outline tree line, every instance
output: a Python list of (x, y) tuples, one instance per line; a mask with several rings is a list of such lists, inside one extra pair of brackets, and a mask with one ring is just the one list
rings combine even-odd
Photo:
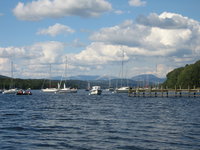
[(177, 68), (167, 74), (167, 79), (163, 84), (164, 87), (171, 88), (191, 88), (189, 89), (196, 88), (200, 88), (200, 60), (192, 64), (188, 64), (184, 67)]

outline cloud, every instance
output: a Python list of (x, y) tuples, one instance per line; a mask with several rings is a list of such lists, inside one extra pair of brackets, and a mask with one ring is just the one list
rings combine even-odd
[(46, 42), (36, 43), (30, 46), (18, 47), (10, 47), (0, 48), (0, 58), (14, 58), (22, 61), (27, 60), (28, 60), (33, 63), (54, 63), (60, 60), (61, 52), (63, 52), (65, 45), (64, 43), (53, 41), (50, 41)]
[[(78, 63), (80, 66), (80, 64), (85, 65), (98, 65), (105, 64), (111, 61), (120, 61), (122, 58), (122, 50), (121, 46), (111, 45), (106, 44), (99, 42), (94, 42), (90, 44), (92, 45), (87, 46), (86, 49), (79, 53), (74, 55), (71, 61), (75, 62), (73, 63)], [(129, 56), (125, 55), (125, 59), (128, 59), (128, 57)]]
[(10, 75), (9, 72), (6, 62), (7, 63), (12, 60), (13, 60), (15, 67), (16, 71), (15, 73), (15, 77), (26, 78), (32, 78), (36, 77), (37, 78), (41, 78), (45, 76), (43, 75), (47, 75), (48, 68), (48, 64), (60, 64), (64, 62), (64, 50), (67, 45), (65, 43), (54, 41), (48, 41), (46, 42), (42, 42), (33, 44), (33, 45), (21, 47), (0, 47), (0, 61), (4, 64), (2, 65), (4, 66), (0, 65), (0, 68), (8, 73), (5, 75)]
[(69, 44), (69, 45), (73, 47), (79, 48), (80, 47), (85, 47), (86, 45), (78, 39), (74, 39), (76, 40), (72, 40), (74, 41)]
[[(198, 43), (200, 35), (200, 22), (182, 16), (178, 14), (168, 13), (165, 12), (159, 15), (155, 14), (151, 14), (147, 17), (148, 19), (147, 23), (141, 23), (141, 21), (137, 22), (136, 23), (130, 20), (125, 21), (121, 24), (111, 27), (103, 28), (91, 35), (90, 39), (96, 42), (101, 42), (113, 45), (122, 45), (126, 46), (130, 51), (134, 51), (136, 54), (143, 55), (141, 54), (148, 55), (171, 56), (175, 54), (177, 55), (181, 53), (185, 53), (186, 55), (199, 52), (199, 45)], [(170, 23), (165, 20), (171, 20)]]
[[(74, 62), (79, 62), (80, 64), (95, 65), (105, 65), (112, 62), (120, 62), (122, 58), (120, 54), (123, 48), (126, 54), (126, 61), (131, 61), (135, 57), (140, 58), (141, 63), (145, 62), (145, 58), (147, 64), (143, 65), (149, 65), (156, 62), (157, 58), (162, 58), (164, 62), (160, 64), (170, 64), (170, 67), (165, 67), (161, 65), (158, 75), (162, 76), (168, 71), (172, 69), (172, 66), (177, 67), (175, 65), (178, 61), (180, 66), (184, 65), (186, 61), (192, 63), (199, 59), (200, 53), (200, 48), (199, 44), (200, 38), (200, 23), (197, 21), (183, 16), (179, 14), (165, 12), (159, 15), (155, 14), (151, 14), (144, 18), (148, 18), (146, 22), (127, 20), (118, 25), (101, 29), (92, 34), (90, 38), (93, 42), (88, 46), (81, 53), (74, 55)], [(155, 75), (155, 71), (150, 71), (154, 72)]]
[(114, 13), (118, 15), (120, 15), (124, 13), (122, 10), (115, 10)]
[(146, 1), (136, 0), (129, 0), (129, 5), (132, 6), (138, 7), (141, 6), (145, 6), (146, 5)]
[(4, 16), (4, 14), (2, 13), (0, 13), (0, 16)]
[(111, 27), (107, 28), (103, 28), (99, 31), (91, 35), (90, 39), (94, 41), (98, 41), (115, 45), (121, 45), (119, 44), (130, 46), (134, 46), (141, 45), (142, 42), (144, 37), (148, 35), (150, 33), (150, 29), (151, 28), (136, 24), (135, 24), (130, 20), (126, 20), (121, 24)]
[(155, 14), (157, 13), (152, 13), (148, 16), (140, 16), (136, 19), (137, 23), (147, 26), (153, 27), (157, 27), (165, 29), (182, 29), (189, 28), (195, 24), (197, 23), (197, 22), (187, 17), (181, 16), (183, 15), (168, 12), (164, 12), (160, 15)]
[[(37, 62), (38, 63), (42, 63), (46, 64), (51, 63), (58, 63), (61, 59), (61, 57), (63, 53), (63, 51), (65, 47), (65, 43), (54, 41), (50, 41), (46, 42), (36, 43), (35, 44), (29, 47), (30, 51), (30, 52), (32, 55), (33, 60), (32, 58), (31, 62), (32, 64)], [(36, 57), (33, 57), (34, 56)]]
[(55, 35), (62, 34), (66, 34), (73, 33), (76, 31), (74, 30), (69, 27), (68, 26), (57, 23), (55, 25), (51, 26), (50, 26), (46, 29), (42, 29), (37, 32), (37, 34), (44, 35), (57, 36)]
[[(77, 40), (69, 44), (53, 41), (37, 43), (29, 46), (21, 47), (12, 47), (0, 48), (0, 62), (6, 62), (5, 59), (14, 55), (20, 64), (29, 64), (34, 65), (39, 64), (58, 63), (63, 63), (64, 57), (68, 56), (71, 71), (77, 74), (88, 73), (97, 73), (101, 71), (105, 74), (105, 73), (110, 71), (112, 75), (116, 75), (117, 77), (122, 58), (122, 51), (124, 51), (124, 59), (125, 63), (132, 74), (136, 73), (138, 74), (150, 72), (162, 76), (172, 69), (178, 67), (183, 66), (187, 63), (193, 63), (200, 58), (200, 47), (199, 43), (200, 39), (200, 23), (197, 21), (178, 14), (165, 12), (160, 14), (151, 14), (148, 16), (143, 16), (144, 20), (140, 20), (140, 16), (136, 21), (132, 20), (127, 20), (117, 25), (109, 27), (104, 27), (93, 33), (89, 38), (93, 41), (86, 47)], [(67, 54), (65, 51), (67, 46), (71, 46), (74, 44), (83, 48), (82, 52)], [(44, 72), (44, 68), (39, 67), (31, 69), (37, 72), (40, 68), (42, 73)], [(157, 72), (154, 70), (157, 63)], [(127, 62), (134, 62), (132, 64)], [(136, 70), (133, 68), (139, 68)]]
[(20, 47), (14, 47), (10, 46), (12, 47), (1, 48), (0, 46), (0, 58), (11, 58), (15, 56), (16, 57), (21, 58), (28, 57), (28, 55), (26, 53), (24, 48), (22, 47), (18, 48)]
[(13, 10), (14, 15), (20, 20), (35, 21), (41, 20), (45, 18), (58, 18), (68, 16), (92, 17), (96, 17), (101, 15), (101, 14), (106, 12), (112, 10), (112, 7), (110, 3), (105, 0), (37, 0), (25, 4), (21, 2), (19, 2), (15, 8)]

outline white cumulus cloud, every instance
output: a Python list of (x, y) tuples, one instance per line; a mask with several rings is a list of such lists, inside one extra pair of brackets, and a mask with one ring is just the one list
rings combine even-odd
[(132, 6), (138, 7), (141, 6), (145, 6), (146, 5), (146, 1), (136, 0), (129, 0), (129, 5)]
[[(8, 67), (5, 67), (10, 65), (9, 61), (13, 60), (16, 70), (15, 76), (22, 77), (22, 76), (31, 77), (42, 77), (40, 73), (45, 73), (49, 70), (47, 69), (43, 70), (45, 69), (40, 65), (47, 67), (48, 67), (47, 64), (53, 64), (62, 63), (64, 58), (63, 57), (63, 52), (65, 47), (65, 43), (58, 42), (54, 41), (50, 41), (46, 42), (42, 42), (33, 44), (33, 45), (21, 47), (0, 47), (0, 62), (4, 64), (2, 64), (0, 66), (1, 69), (2, 65), (4, 65), (4, 70)], [(8, 74), (5, 75), (9, 75), (8, 68), (7, 70)], [(23, 72), (23, 74), (19, 74)]]
[(63, 25), (58, 23), (54, 24), (56, 25), (50, 26), (46, 29), (41, 29), (36, 33), (42, 35), (46, 35), (55, 36), (59, 34), (66, 34), (73, 33), (76, 31), (71, 28), (65, 25)]
[[(140, 58), (140, 63), (144, 63), (146, 59), (147, 63), (143, 65), (149, 65), (153, 63), (158, 63), (160, 62), (156, 62), (158, 57), (163, 58), (163, 62), (159, 64), (170, 64), (170, 66), (163, 67), (162, 65), (157, 69), (161, 70), (158, 72), (159, 76), (162, 76), (174, 67), (178, 67), (174, 65), (178, 62), (180, 66), (186, 63), (192, 63), (199, 59), (200, 55), (200, 48), (199, 44), (200, 38), (200, 23), (197, 21), (181, 15), (180, 14), (170, 13), (165, 12), (159, 15), (157, 14), (151, 14), (147, 17), (141, 16), (146, 21), (142, 21), (139, 17), (135, 23), (133, 20), (127, 20), (118, 25), (101, 29), (92, 34), (89, 38), (94, 41), (84, 50), (78, 54), (74, 55), (74, 62), (78, 62), (84, 64), (93, 65), (91, 64), (105, 65), (110, 62), (121, 61), (121, 57), (120, 52), (123, 48), (126, 54), (126, 61), (131, 61), (134, 57)], [(147, 62), (151, 60), (151, 63)]]
[(45, 18), (55, 18), (69, 16), (91, 17), (95, 17), (101, 15), (101, 14), (111, 10), (112, 8), (111, 4), (105, 0), (36, 0), (34, 1), (25, 3), (19, 2), (17, 5), (13, 10), (14, 15), (19, 19), (22, 20), (34, 21), (41, 20)]
[[(200, 35), (200, 23), (192, 19), (173, 13), (167, 13), (165, 12), (159, 15), (155, 14), (151, 14), (147, 17), (145, 22), (141, 21), (138, 17), (139, 22), (134, 22), (130, 20), (126, 21), (121, 24), (111, 27), (103, 28), (96, 32), (90, 37), (93, 41), (97, 42), (101, 42), (113, 45), (124, 45), (126, 46), (137, 54), (151, 55), (170, 56), (174, 55), (178, 57), (179, 56), (196, 54), (200, 51), (198, 42)], [(156, 22), (155, 20), (156, 17)]]

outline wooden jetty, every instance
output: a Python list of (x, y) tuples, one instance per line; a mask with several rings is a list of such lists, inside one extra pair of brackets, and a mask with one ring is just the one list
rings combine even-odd
[(164, 89), (160, 88), (162, 89), (150, 88), (130, 88), (128, 94), (129, 96), (138, 97), (200, 97), (200, 88), (191, 89), (187, 88), (189, 89)]

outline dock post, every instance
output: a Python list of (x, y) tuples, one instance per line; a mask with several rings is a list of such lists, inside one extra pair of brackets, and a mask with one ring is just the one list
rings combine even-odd
[(190, 97), (190, 86), (188, 84), (188, 97)]
[(194, 92), (194, 97), (196, 97), (196, 92)]

